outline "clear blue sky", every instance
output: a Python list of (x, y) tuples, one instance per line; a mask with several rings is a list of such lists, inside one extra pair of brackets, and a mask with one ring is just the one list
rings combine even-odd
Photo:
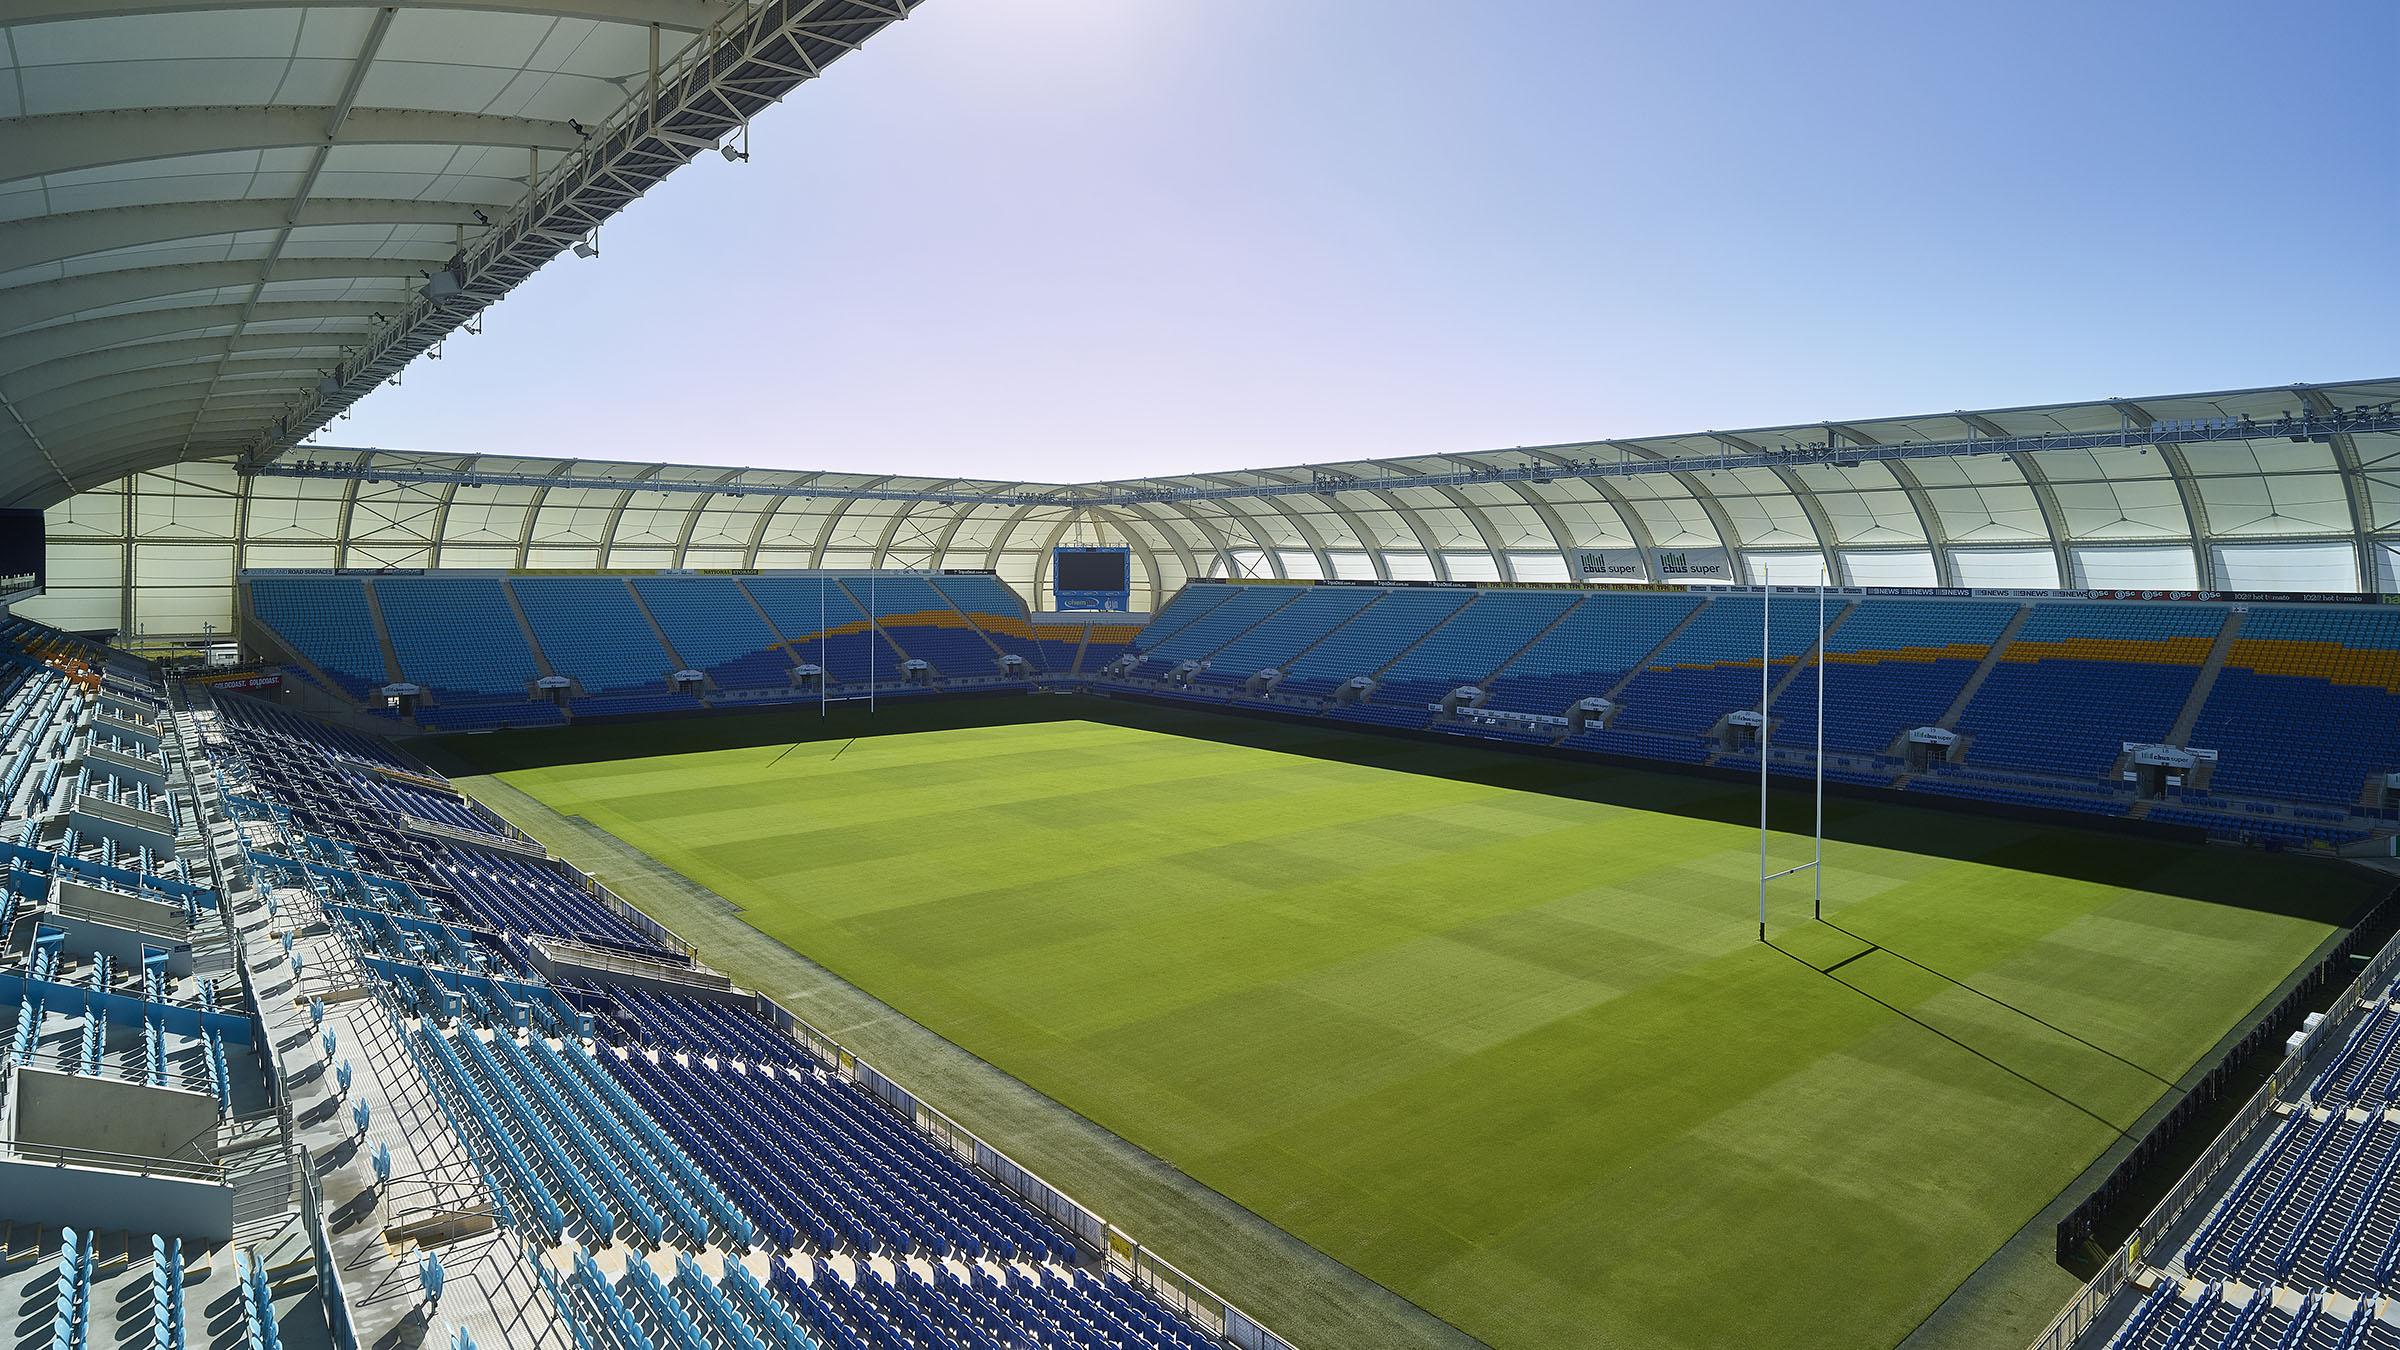
[(1589, 0), (930, 0), (758, 122), (750, 165), (701, 159), (604, 230), (599, 260), (560, 259), (489, 314), (488, 329), (370, 398), (326, 440), (395, 447), (1071, 480), (2400, 373), (2399, 3), (1655, 4)]

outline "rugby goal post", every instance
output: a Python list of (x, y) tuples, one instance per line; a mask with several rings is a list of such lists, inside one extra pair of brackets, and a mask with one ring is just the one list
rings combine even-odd
[(1758, 941), (1767, 942), (1768, 886), (1772, 881), (1804, 871), (1812, 875), (1812, 917), (1821, 919), (1823, 891), (1824, 757), (1827, 594), (1826, 573), (1821, 563), (1816, 589), (1818, 630), (1813, 650), (1816, 673), (1816, 718), (1814, 756), (1812, 764), (1814, 807), (1813, 850), (1810, 861), (1769, 872), (1769, 754), (1771, 723), (1769, 708), (1772, 688), (1771, 569), (1761, 569), (1761, 693), (1757, 739), (1759, 763), (1759, 842)]

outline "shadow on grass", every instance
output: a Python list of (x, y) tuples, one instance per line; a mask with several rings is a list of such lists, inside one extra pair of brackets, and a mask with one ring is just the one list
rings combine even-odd
[[(489, 773), (667, 755), (1050, 722), (1089, 722), (1740, 826), (1756, 825), (1759, 803), (1755, 776), (1675, 765), (1648, 768), (1576, 753), (1476, 744), (1451, 736), (1354, 730), (1317, 720), (1262, 713), (1235, 713), (1112, 697), (1029, 693), (989, 697), (888, 699), (870, 713), (863, 701), (737, 713), (440, 738), (411, 744), (443, 766)], [(2200, 844), (2191, 830), (2058, 816), (1827, 784), (1825, 833), (1828, 840), (2155, 892), (2348, 927), (2387, 883), (2363, 868), (2327, 864), (2325, 860)], [(1782, 786), (1770, 791), (1770, 820), (1781, 830), (1806, 833), (1814, 808), (1807, 790)]]

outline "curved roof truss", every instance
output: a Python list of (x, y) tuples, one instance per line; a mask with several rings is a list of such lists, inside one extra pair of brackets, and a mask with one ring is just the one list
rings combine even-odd
[[(2400, 379), (1945, 414), (1073, 485), (620, 462), (303, 447), (260, 465), (229, 457), (146, 470), (51, 508), (51, 619), (85, 627), (184, 633), (231, 621), (231, 577), (240, 567), (729, 568), (963, 567), (995, 569), (1038, 606), (1046, 600), (1049, 550), (1061, 542), (1126, 544), (1136, 556), (1136, 605), (1154, 604), (1193, 576), (1550, 581), (1577, 580), (1582, 554), (1605, 554), (1614, 580), (1650, 579), (1660, 551), (1725, 554), (1731, 578), (1813, 581), (1822, 565), (1836, 584), (2400, 589)], [(150, 414), (87, 399), (77, 405), (101, 441), (139, 447)], [(60, 399), (106, 386), (108, 375), (62, 387)], [(205, 353), (180, 368), (209, 379)]]
[(135, 469), (226, 454), (262, 459), (313, 431), (690, 159), (915, 7), (919, 0), (418, 0), (410, 5), (323, 0), (15, 0), (0, 17), (0, 320), (0, 502), (52, 502)]

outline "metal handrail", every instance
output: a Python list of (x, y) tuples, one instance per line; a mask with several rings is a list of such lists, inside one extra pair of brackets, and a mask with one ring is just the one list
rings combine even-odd
[(6, 1148), (9, 1156), (22, 1161), (48, 1162), (58, 1166), (85, 1165), (116, 1171), (227, 1184), (227, 1170), (219, 1164), (79, 1148), (69, 1146), (31, 1143), (20, 1139), (7, 1142)]

